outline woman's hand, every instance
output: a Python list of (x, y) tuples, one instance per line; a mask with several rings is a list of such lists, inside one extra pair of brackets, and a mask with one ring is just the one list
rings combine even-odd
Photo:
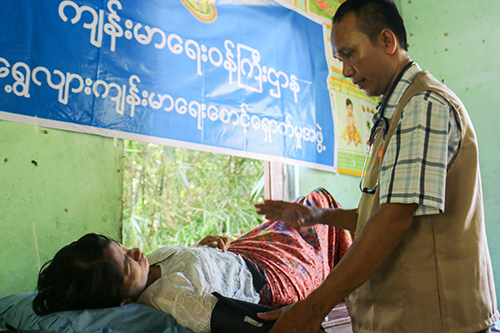
[(230, 242), (229, 238), (225, 236), (209, 235), (208, 235), (201, 240), (197, 243), (192, 246), (206, 246), (214, 248), (218, 248), (222, 250), (224, 253), (229, 248)]
[(321, 209), (316, 207), (310, 207), (302, 204), (283, 201), (265, 200), (264, 203), (253, 205), (257, 210), (257, 214), (263, 215), (268, 220), (281, 221), (293, 226), (301, 227), (307, 225), (312, 225), (320, 222)]

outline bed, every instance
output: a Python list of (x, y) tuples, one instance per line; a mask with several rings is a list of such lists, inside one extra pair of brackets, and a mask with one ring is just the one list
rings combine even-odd
[(41, 317), (35, 314), (32, 308), (32, 301), (36, 294), (35, 292), (27, 292), (8, 296), (0, 299), (0, 331), (19, 332), (58, 332), (71, 333), (75, 332), (96, 333), (136, 333), (140, 332), (163, 333), (191, 333), (193, 332), (181, 327), (172, 316), (151, 307), (135, 303), (119, 307), (103, 309), (60, 312)]
[[(35, 314), (32, 308), (32, 301), (36, 294), (35, 292), (27, 292), (8, 296), (0, 299), (0, 332), (39, 332), (43, 333), (56, 332), (72, 333), (76, 332), (95, 333), (137, 333), (141, 332), (162, 333), (193, 333), (178, 324), (172, 316), (151, 307), (135, 303), (119, 307), (103, 309), (60, 312), (41, 317)], [(343, 303), (336, 306), (324, 321), (323, 328), (329, 333), (352, 333), (350, 319)]]
[[(180, 326), (172, 316), (151, 307), (134, 303), (119, 307), (103, 309), (60, 312), (41, 317), (36, 315), (32, 308), (32, 301), (37, 292), (28, 292), (8, 296), (0, 299), (0, 331), (5, 330), (27, 332), (62, 332), (66, 333), (79, 332), (92, 333), (96, 332), (111, 333), (146, 332), (181, 333), (191, 333), (193, 332)], [(322, 236), (323, 248), (328, 250), (318, 263), (318, 267), (330, 269), (338, 262), (352, 242), (351, 235), (341, 229), (319, 229), (315, 235), (317, 240), (319, 232)], [(350, 327), (350, 321), (344, 304), (339, 309), (335, 309), (322, 325), (328, 332), (347, 332)], [(335, 208), (340, 207), (333, 197), (324, 189), (318, 188), (305, 197), (301, 197), (298, 201), (310, 206), (315, 205), (326, 208)], [(266, 244), (270, 230), (274, 230), (280, 235), (284, 233), (282, 222), (274, 221), (267, 221), (266, 224), (277, 225), (273, 228), (256, 228), (246, 235), (244, 239), (260, 240)], [(237, 247), (244, 254), (249, 248), (241, 241), (232, 243), (232, 251), (237, 252)], [(305, 241), (299, 243), (308, 245), (310, 241), (316, 239), (310, 237), (311, 232), (308, 227), (308, 231), (298, 238)], [(274, 266), (268, 265), (263, 268), (272, 271)], [(320, 245), (319, 240), (312, 243), (316, 247)], [(286, 249), (290, 248), (290, 244), (286, 242)], [(291, 295), (287, 293), (283, 294), (285, 298)], [(263, 259), (260, 264), (266, 264)], [(285, 251), (284, 257), (289, 252)], [(339, 317), (336, 313), (342, 313)], [(309, 270), (314, 271), (314, 267)]]

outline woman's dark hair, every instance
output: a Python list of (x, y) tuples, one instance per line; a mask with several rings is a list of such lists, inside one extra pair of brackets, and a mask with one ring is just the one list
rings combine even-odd
[(346, 100), (346, 106), (352, 105), (352, 101), (348, 98)]
[(95, 234), (87, 234), (76, 241), (64, 247), (48, 262), (40, 270), (37, 287), (38, 293), (33, 302), (33, 310), (39, 315), (44, 315), (59, 311), (100, 308), (119, 306), (125, 298), (125, 291), (123, 274), (118, 263), (110, 260), (107, 251), (108, 247), (114, 241), (104, 236)]
[(369, 37), (372, 43), (375, 43), (380, 33), (384, 29), (388, 29), (393, 32), (402, 48), (407, 51), (408, 49), (406, 30), (402, 18), (399, 13), (396, 6), (393, 1), (387, 0), (347, 0), (337, 10), (332, 20), (333, 25), (340, 22), (343, 17), (349, 13), (354, 12), (356, 16), (358, 29)]

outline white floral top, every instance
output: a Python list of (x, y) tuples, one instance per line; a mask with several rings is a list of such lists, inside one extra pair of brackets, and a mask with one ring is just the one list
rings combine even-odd
[(207, 247), (163, 247), (147, 256), (150, 265), (158, 264), (161, 268), (161, 278), (156, 281), (143, 292), (138, 300), (139, 303), (151, 306), (172, 315), (180, 325), (197, 333), (210, 333), (210, 321), (212, 312), (217, 300), (211, 293), (216, 291), (225, 296), (256, 303), (259, 301), (259, 296), (252, 284), (252, 276), (241, 256), (230, 252), (222, 252), (221, 250)]

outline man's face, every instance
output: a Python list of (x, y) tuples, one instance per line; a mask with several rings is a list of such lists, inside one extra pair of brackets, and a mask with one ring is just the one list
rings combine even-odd
[(348, 78), (369, 96), (376, 96), (385, 95), (389, 89), (390, 81), (391, 83), (390, 67), (387, 56), (384, 51), (381, 40), (374, 45), (365, 33), (358, 31), (356, 23), (357, 19), (355, 13), (349, 13), (341, 19), (341, 21), (334, 25), (332, 29), (331, 39), (333, 55), (343, 63), (343, 75)]

